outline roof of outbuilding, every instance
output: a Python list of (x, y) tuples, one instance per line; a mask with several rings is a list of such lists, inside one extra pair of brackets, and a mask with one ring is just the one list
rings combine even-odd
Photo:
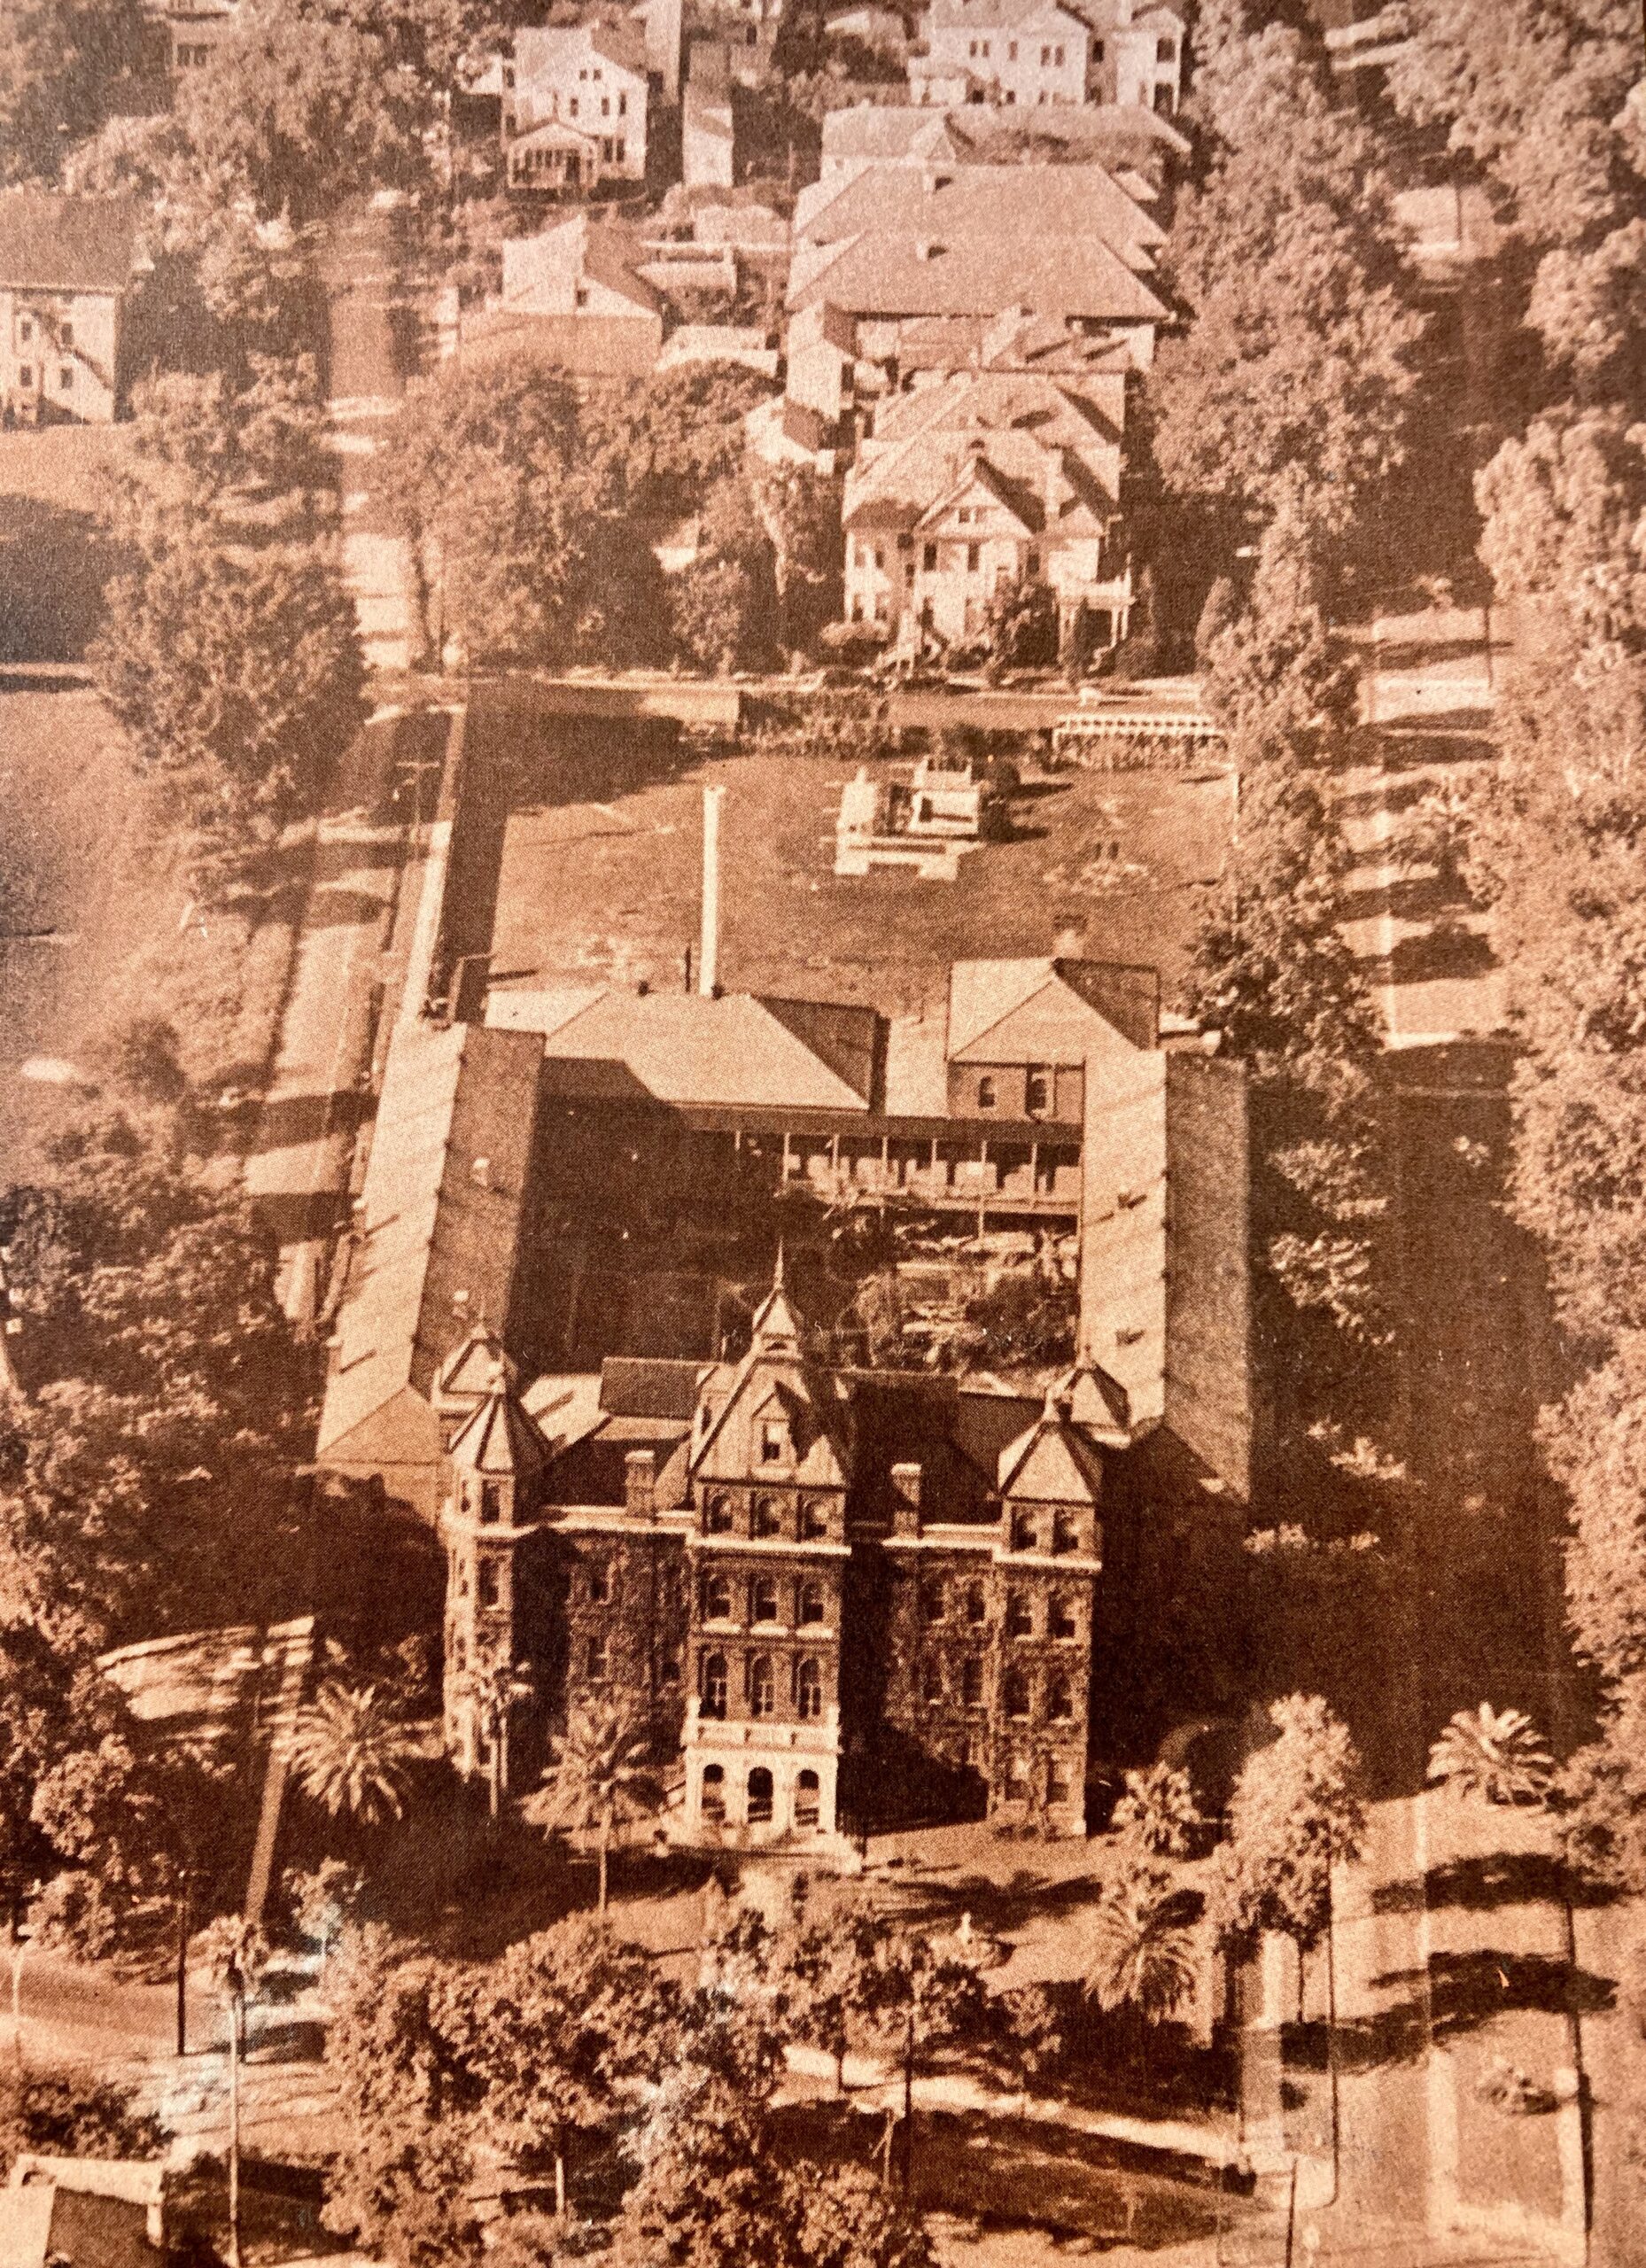
[(53, 194), (36, 190), (17, 190), (0, 192), (0, 285), (85, 292), (119, 292), (129, 284), (136, 263), (144, 209), (137, 198)]

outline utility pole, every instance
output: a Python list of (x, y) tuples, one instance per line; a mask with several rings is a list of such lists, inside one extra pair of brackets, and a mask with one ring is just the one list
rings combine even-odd
[(242, 2268), (240, 2244), (239, 2161), (240, 2145), (240, 2075), (245, 1993), (245, 1975), (237, 1957), (227, 1972), (229, 1995), (229, 2124), (228, 2164), (228, 2268)]

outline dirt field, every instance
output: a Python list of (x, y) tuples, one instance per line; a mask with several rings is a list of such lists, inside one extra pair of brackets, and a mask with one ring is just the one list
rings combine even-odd
[[(702, 788), (724, 784), (722, 978), (728, 987), (874, 1003), (892, 1014), (915, 1009), (941, 992), (947, 964), (959, 957), (1067, 951), (1160, 965), (1170, 997), (1194, 921), (1194, 886), (1217, 874), (1231, 804), (1226, 780), (1070, 772), (1030, 786), (1012, 803), (1012, 838), (973, 850), (952, 884), (887, 874), (845, 881), (833, 875), (834, 821), (848, 767), (839, 762), (728, 752), (702, 759), (655, 736), (477, 711), (470, 744), (478, 765), (508, 773), (511, 792), (491, 937), (494, 981), (539, 988), (570, 983), (674, 983), (698, 926)], [(872, 764), (874, 777), (907, 776), (908, 766)]]

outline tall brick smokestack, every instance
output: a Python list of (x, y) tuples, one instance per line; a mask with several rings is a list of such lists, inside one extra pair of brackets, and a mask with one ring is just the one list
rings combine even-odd
[(706, 786), (703, 792), (703, 880), (698, 977), (698, 991), (704, 997), (714, 997), (719, 989), (718, 965), (720, 913), (720, 818), (725, 792), (723, 786)]

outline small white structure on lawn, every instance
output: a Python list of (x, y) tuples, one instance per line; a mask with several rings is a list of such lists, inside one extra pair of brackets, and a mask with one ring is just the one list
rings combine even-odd
[(961, 855), (979, 843), (990, 832), (998, 802), (988, 784), (977, 780), (970, 765), (951, 765), (929, 756), (918, 760), (911, 784), (874, 782), (864, 765), (843, 788), (836, 827), (835, 875), (863, 876), (877, 866), (903, 867), (921, 879), (957, 880)]

